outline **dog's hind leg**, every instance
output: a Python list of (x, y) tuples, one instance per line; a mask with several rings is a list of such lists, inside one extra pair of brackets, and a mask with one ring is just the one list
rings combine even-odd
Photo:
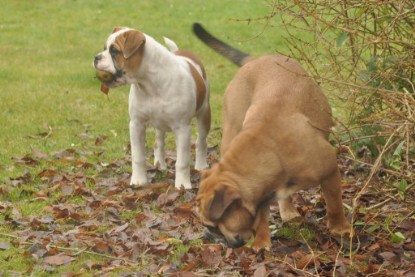
[(323, 180), (321, 185), (322, 191), (326, 204), (327, 208), (328, 226), (330, 232), (336, 235), (341, 235), (352, 232), (351, 226), (345, 216), (342, 203), (341, 181), (340, 174), (337, 167), (334, 172)]
[(191, 128), (190, 124), (186, 124), (175, 130), (176, 146), (177, 157), (175, 167), (175, 186), (178, 190), (183, 185), (185, 189), (191, 189), (190, 174), (190, 150), (191, 132)]
[(196, 148), (195, 169), (200, 170), (204, 169), (208, 167), (207, 160), (207, 136), (210, 129), (211, 121), (210, 107), (208, 105), (199, 115), (197, 118), (197, 130), (198, 134), (197, 135)]
[(156, 166), (158, 165), (161, 170), (163, 170), (167, 169), (167, 165), (165, 159), (165, 132), (161, 130), (157, 129), (156, 130), (156, 139), (154, 149), (154, 165)]

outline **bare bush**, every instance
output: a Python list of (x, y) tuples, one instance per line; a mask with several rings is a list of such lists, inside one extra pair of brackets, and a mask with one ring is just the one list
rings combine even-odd
[(372, 0), (360, 1), (354, 0), (332, 1), (310, 0), (279, 0), (271, 3), (272, 13), (267, 17), (259, 20), (265, 20), (269, 26), (274, 22), (271, 18), (279, 17), (282, 24), (274, 27), (285, 28), (285, 39), (290, 46), (290, 55), (302, 61), (316, 79), (330, 95), (335, 106), (340, 106), (341, 112), (335, 114), (340, 127), (334, 132), (341, 149), (347, 149), (350, 155), (361, 163), (376, 166), (375, 170), (381, 169), (413, 186), (415, 166), (415, 85), (415, 2), (411, 0), (398, 1), (386, 0)]

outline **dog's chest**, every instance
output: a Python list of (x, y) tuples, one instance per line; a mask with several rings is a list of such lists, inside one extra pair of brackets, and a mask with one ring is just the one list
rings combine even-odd
[(164, 93), (166, 94), (144, 91), (140, 88), (133, 85), (130, 91), (129, 103), (130, 117), (135, 118), (144, 123), (149, 123), (156, 128), (165, 131), (172, 131), (180, 125), (184, 123), (188, 124), (195, 113), (195, 98), (188, 94), (183, 97), (185, 95), (175, 95), (171, 93)]

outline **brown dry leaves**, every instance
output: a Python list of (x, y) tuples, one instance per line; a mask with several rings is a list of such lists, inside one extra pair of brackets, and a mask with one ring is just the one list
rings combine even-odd
[[(318, 189), (303, 193), (294, 199), (306, 221), (294, 228), (306, 228), (315, 232), (312, 238), (298, 237), (293, 239), (274, 232), (272, 250), (255, 252), (246, 247), (231, 249), (218, 242), (203, 240), (204, 230), (196, 216), (194, 199), (196, 194), (199, 175), (196, 171), (191, 172), (195, 189), (189, 190), (174, 190), (174, 173), (172, 169), (165, 174), (150, 166), (149, 176), (155, 184), (135, 189), (129, 186), (129, 159), (120, 159), (107, 164), (94, 160), (103, 150), (99, 148), (99, 152), (92, 150), (69, 149), (48, 155), (35, 150), (24, 157), (14, 159), (15, 167), (28, 168), (22, 176), (10, 179), (8, 184), (0, 186), (0, 212), (5, 215), (2, 222), (14, 232), (0, 236), (0, 251), (7, 251), (14, 247), (24, 249), (27, 256), (33, 257), (33, 265), (26, 269), (28, 273), (34, 270), (53, 272), (66, 265), (81, 262), (76, 272), (68, 272), (76, 275), (85, 272), (100, 275), (116, 269), (121, 276), (153, 276), (157, 275), (186, 276), (368, 276), (415, 276), (415, 245), (414, 192), (409, 191), (404, 202), (394, 198), (396, 192), (379, 178), (374, 179), (370, 190), (361, 195), (355, 223), (356, 236), (352, 241), (331, 237), (325, 228), (324, 207)], [(344, 200), (349, 207), (364, 181), (366, 171), (359, 172), (351, 168), (347, 160), (341, 160), (342, 171), (346, 173), (344, 187)], [(41, 214), (24, 216), (19, 206), (6, 199), (15, 189), (20, 191), (22, 203), (44, 203)], [(284, 228), (278, 213), (278, 208), (274, 204), (270, 224), (276, 225), (277, 230)], [(218, 158), (217, 150), (213, 147), (210, 151), (210, 163), (215, 162)], [(100, 147), (105, 143), (105, 138), (91, 138)], [(169, 164), (175, 164), (171, 154)]]

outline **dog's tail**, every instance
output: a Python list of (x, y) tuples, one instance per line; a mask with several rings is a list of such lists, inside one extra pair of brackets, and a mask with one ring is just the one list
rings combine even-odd
[(217, 52), (230, 60), (238, 66), (242, 66), (246, 63), (254, 58), (248, 54), (241, 51), (233, 47), (218, 39), (213, 36), (203, 28), (201, 24), (197, 23), (193, 23), (193, 31), (198, 38), (207, 45)]
[(163, 37), (166, 45), (170, 51), (171, 52), (175, 52), (179, 50), (179, 49), (176, 43), (170, 39), (166, 37)]

